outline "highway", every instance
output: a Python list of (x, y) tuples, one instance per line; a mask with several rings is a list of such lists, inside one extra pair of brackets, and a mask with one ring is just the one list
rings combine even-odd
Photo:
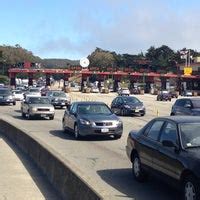
[[(106, 198), (107, 199), (126, 199), (149, 200), (167, 200), (178, 199), (178, 194), (174, 189), (154, 178), (150, 177), (146, 183), (138, 183), (133, 179), (131, 169), (131, 164), (126, 155), (125, 149), (127, 136), (130, 130), (137, 130), (143, 126), (147, 122), (157, 116), (158, 113), (161, 116), (165, 116), (170, 114), (170, 110), (172, 105), (175, 100), (173, 98), (172, 102), (156, 102), (156, 96), (150, 95), (138, 95), (137, 97), (144, 102), (148, 113), (143, 117), (132, 116), (130, 117), (121, 117), (124, 124), (124, 130), (122, 138), (118, 140), (115, 140), (111, 138), (100, 137), (96, 138), (86, 138), (80, 141), (76, 141), (73, 136), (73, 134), (67, 134), (62, 132), (62, 117), (65, 109), (56, 109), (56, 114), (54, 120), (40, 119), (27, 120), (21, 117), (20, 108), (20, 102), (18, 102), (16, 106), (0, 106), (0, 112), (3, 117), (9, 121), (19, 126), (29, 134), (35, 136), (41, 141), (55, 150), (59, 154), (74, 164), (91, 183), (95, 184)], [(91, 94), (75, 93), (69, 93), (73, 101), (82, 100), (94, 100), (103, 101), (109, 105), (116, 95), (115, 93), (105, 94)]]

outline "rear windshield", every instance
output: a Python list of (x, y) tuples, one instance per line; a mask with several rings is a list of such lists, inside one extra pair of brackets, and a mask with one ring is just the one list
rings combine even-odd
[(40, 98), (30, 97), (28, 100), (29, 103), (32, 104), (50, 104), (50, 102), (48, 98)]
[(28, 90), (31, 92), (40, 92), (40, 90), (36, 88)]
[(53, 93), (53, 96), (56, 97), (66, 97), (66, 94), (64, 94), (66, 93), (57, 92)]

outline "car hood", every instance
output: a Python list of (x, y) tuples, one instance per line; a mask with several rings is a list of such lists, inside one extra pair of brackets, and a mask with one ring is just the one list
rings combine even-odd
[(34, 107), (41, 108), (54, 108), (54, 106), (50, 104), (30, 104), (31, 109), (32, 108)]
[(85, 119), (89, 121), (111, 121), (115, 120), (119, 121), (119, 119), (115, 114), (107, 115), (99, 114), (95, 115), (91, 115), (83, 114), (84, 115), (79, 115), (78, 118), (81, 119)]
[(139, 107), (143, 106), (143, 103), (142, 102), (132, 103), (131, 103), (128, 102), (123, 105), (127, 105), (133, 107)]

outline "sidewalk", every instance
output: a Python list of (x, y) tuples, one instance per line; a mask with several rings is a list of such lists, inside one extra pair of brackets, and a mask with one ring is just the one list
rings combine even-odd
[(53, 188), (32, 162), (15, 146), (13, 145), (0, 133), (0, 200), (45, 200), (43, 199), (52, 200), (58, 200), (60, 199)]

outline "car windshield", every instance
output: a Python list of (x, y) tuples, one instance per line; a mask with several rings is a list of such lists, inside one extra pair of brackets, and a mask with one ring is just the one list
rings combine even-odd
[(29, 98), (28, 102), (30, 103), (28, 104), (50, 104), (50, 102), (48, 98)]
[(185, 148), (196, 147), (200, 147), (200, 123), (182, 123), (184, 124), (180, 124), (180, 131), (181, 135), (182, 143), (184, 147)]
[(139, 103), (140, 102), (137, 98), (133, 97), (124, 97), (123, 99), (125, 103)]
[(12, 93), (8, 90), (0, 90), (0, 95), (12, 95)]
[(66, 97), (66, 94), (64, 94), (66, 93), (57, 92), (53, 93), (53, 96), (56, 97)]
[(193, 107), (196, 108), (200, 108), (200, 100), (193, 100), (192, 103), (193, 103)]
[(94, 115), (99, 114), (103, 114), (107, 115), (112, 114), (110, 110), (106, 105), (102, 104), (80, 104), (82, 105), (78, 105), (78, 114), (90, 114)]
[(28, 91), (32, 92), (40, 92), (40, 90), (36, 88), (33, 88)]

